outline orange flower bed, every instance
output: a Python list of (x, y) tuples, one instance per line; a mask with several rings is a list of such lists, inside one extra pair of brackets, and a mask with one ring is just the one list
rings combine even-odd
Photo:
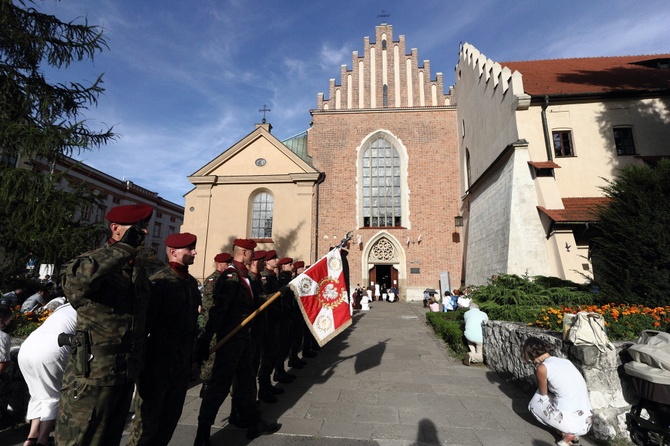
[(562, 331), (564, 313), (573, 314), (581, 311), (594, 312), (603, 315), (609, 338), (613, 340), (636, 340), (643, 330), (670, 331), (670, 306), (651, 308), (639, 305), (616, 304), (612, 303), (600, 306), (590, 305), (575, 307), (547, 307), (542, 309), (533, 325), (542, 328), (558, 331)]

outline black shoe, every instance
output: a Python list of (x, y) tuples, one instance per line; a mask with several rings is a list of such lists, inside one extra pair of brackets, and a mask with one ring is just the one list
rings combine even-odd
[(292, 380), (287, 374), (280, 375), (276, 374), (273, 376), (273, 380), (279, 383), (285, 384), (289, 384), (293, 382), (293, 378)]
[(194, 442), (194, 446), (211, 446), (210, 440), (208, 434), (207, 436), (198, 434), (195, 439)]
[(262, 401), (268, 403), (276, 403), (278, 400), (276, 396), (270, 392), (263, 391), (259, 391), (258, 398)]
[(298, 359), (292, 359), (288, 361), (289, 368), (290, 367), (296, 369), (303, 369), (306, 364), (305, 362)]
[(249, 427), (249, 425), (246, 420), (241, 419), (237, 413), (238, 412), (231, 412), (231, 413), (229, 417), (229, 423), (236, 427), (241, 429), (245, 429)]
[(275, 395), (279, 395), (285, 393), (285, 391), (283, 388), (276, 386), (272, 386), (268, 389), (269, 391), (269, 392)]
[(302, 354), (303, 358), (313, 358), (317, 356), (317, 354), (315, 351), (307, 350), (308, 351), (303, 351)]
[(268, 435), (272, 434), (276, 432), (281, 428), (281, 424), (277, 423), (271, 423), (266, 421), (260, 418), (252, 427), (248, 428), (247, 433), (247, 439), (254, 439), (262, 435)]

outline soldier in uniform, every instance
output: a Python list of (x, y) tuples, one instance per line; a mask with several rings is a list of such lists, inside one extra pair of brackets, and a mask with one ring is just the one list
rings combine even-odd
[[(259, 270), (263, 268), (266, 251), (262, 250), (255, 250), (249, 270), (249, 276), (250, 284), (256, 300), (256, 306), (259, 307), (265, 302)], [(261, 312), (252, 321), (252, 360), (254, 376), (258, 372), (260, 360), (261, 349), (266, 323), (265, 312)], [(235, 426), (241, 428), (248, 428), (247, 422), (240, 417), (239, 403), (236, 397), (238, 384), (235, 378), (232, 386), (231, 409), (231, 413), (229, 417), (229, 422)]]
[[(209, 311), (213, 305), (213, 296), (215, 284), (223, 271), (229, 266), (232, 261), (232, 256), (228, 253), (219, 253), (214, 257), (215, 267), (215, 271), (205, 279), (204, 288), (202, 299), (202, 309), (201, 311), (203, 326), (206, 326), (209, 316)], [(200, 366), (200, 378), (203, 382), (201, 393), (206, 388), (207, 384), (211, 377), (211, 373), (214, 359), (214, 355), (212, 355)], [(214, 346), (217, 340), (213, 339), (210, 348)]]
[[(256, 376), (253, 369), (252, 340), (251, 323), (242, 328), (216, 352), (211, 379), (203, 396), (198, 418), (198, 426), (194, 446), (209, 446), (210, 431), (220, 407), (228, 395), (234, 379), (236, 379), (235, 398), (240, 417), (248, 425), (247, 438), (252, 439), (261, 434), (276, 432), (281, 426), (275, 423), (268, 423), (261, 419), (256, 404)], [(220, 276), (214, 289), (214, 306), (211, 308), (207, 325), (197, 344), (196, 360), (200, 362), (208, 357), (210, 342), (215, 333), (219, 341), (237, 327), (256, 309), (257, 305), (248, 276), (248, 267), (251, 263), (256, 242), (250, 239), (236, 239), (234, 243), (233, 262)]]
[[(294, 312), (295, 299), (291, 289), (286, 289), (280, 298), (281, 302), (281, 310), (279, 332), (279, 343), (274, 377), (277, 382), (290, 382), (296, 378), (296, 374), (288, 373), (285, 369), (285, 364), (290, 354), (292, 334), (294, 329), (292, 320)], [(289, 257), (279, 259), (278, 264), (280, 271), (278, 277), (279, 286), (286, 287), (293, 277), (293, 259)]]
[[(265, 402), (272, 402), (276, 401), (276, 395), (285, 393), (283, 388), (272, 385), (271, 377), (277, 361), (277, 356), (281, 309), (281, 297), (269, 305), (265, 312), (266, 318), (266, 328), (263, 341), (261, 345), (261, 360), (258, 375), (258, 395), (259, 399)], [(260, 273), (263, 290), (264, 299), (267, 299), (280, 290), (280, 286), (275, 271), (279, 260), (275, 250), (271, 250), (266, 253), (265, 260), (265, 266)], [(288, 382), (292, 382), (287, 378)]]
[(147, 224), (153, 212), (153, 207), (140, 204), (114, 207), (107, 214), (111, 236), (103, 247), (75, 258), (64, 266), (62, 273), (62, 287), (66, 297), (77, 311), (77, 325), (64, 375), (59, 412), (57, 418), (55, 440), (59, 446), (80, 445), (119, 445), (131, 400), (135, 382), (140, 370), (146, 336), (145, 325), (150, 292), (149, 281), (143, 268), (134, 263), (138, 247), (143, 243)]
[(181, 415), (191, 373), (193, 347), (197, 332), (198, 307), (200, 302), (200, 294), (197, 280), (188, 273), (188, 266), (193, 264), (196, 254), (196, 236), (189, 233), (176, 233), (167, 237), (165, 241), (168, 265), (150, 276), (152, 296), (147, 323), (148, 335), (145, 366), (139, 376), (135, 401), (135, 416), (127, 445), (132, 446), (165, 446), (169, 443)]
[[(294, 301), (291, 310), (291, 345), (288, 365), (292, 368), (302, 369), (307, 363), (298, 356), (298, 354), (302, 349), (306, 327), (300, 308), (294, 296)], [(304, 272), (305, 268), (304, 261), (295, 261), (293, 264), (293, 272), (295, 277)]]

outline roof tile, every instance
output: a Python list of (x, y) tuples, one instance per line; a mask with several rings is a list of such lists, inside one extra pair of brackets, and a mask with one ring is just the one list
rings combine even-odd
[(525, 92), (531, 95), (543, 95), (604, 93), (622, 91), (636, 91), (665, 90), (670, 89), (670, 69), (667, 65), (670, 61), (670, 54), (608, 57), (578, 58), (509, 62), (501, 62), (500, 65), (508, 67), (512, 72), (517, 71), (522, 75)]

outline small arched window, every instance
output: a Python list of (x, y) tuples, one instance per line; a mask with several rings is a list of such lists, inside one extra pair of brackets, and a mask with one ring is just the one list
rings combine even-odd
[(254, 196), (252, 204), (252, 214), (251, 237), (257, 239), (272, 238), (273, 212), (274, 200), (271, 194), (267, 192), (260, 192)]

